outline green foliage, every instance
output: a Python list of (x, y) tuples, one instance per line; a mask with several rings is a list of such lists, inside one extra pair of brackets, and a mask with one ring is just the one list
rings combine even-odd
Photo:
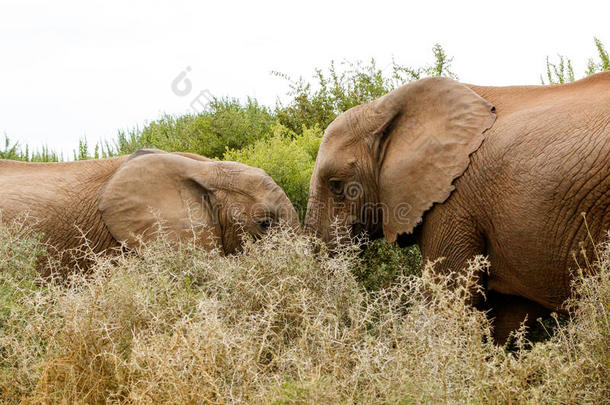
[[(571, 60), (563, 55), (558, 55), (559, 60), (556, 64), (550, 62), (549, 57), (546, 58), (546, 74), (548, 83), (546, 83), (543, 77), (541, 75), (541, 84), (562, 84), (575, 81), (575, 76)], [(593, 58), (589, 59), (585, 75), (587, 76), (604, 71), (610, 70), (610, 61), (608, 53), (605, 48), (603, 43), (598, 38), (594, 38), (594, 43), (598, 53), (599, 61), (595, 61)]]
[(128, 154), (142, 148), (156, 148), (168, 151), (179, 151), (196, 153), (213, 158), (221, 158), (227, 149), (240, 149), (260, 139), (266, 138), (271, 132), (271, 127), (276, 120), (268, 108), (259, 104), (256, 100), (248, 99), (243, 105), (236, 99), (215, 99), (210, 104), (210, 111), (195, 115), (191, 114), (177, 117), (166, 115), (150, 123), (141, 131), (137, 129), (126, 132), (120, 131), (114, 150), (116, 154)]
[(422, 262), (421, 253), (416, 245), (405, 248), (401, 248), (396, 244), (390, 244), (384, 239), (372, 242), (365, 251), (363, 256), (361, 265), (353, 270), (356, 278), (359, 282), (366, 290), (373, 291), (389, 287), (403, 276), (420, 275)]
[(607, 71), (610, 70), (610, 60), (608, 52), (605, 48), (604, 44), (598, 38), (594, 38), (594, 42), (598, 53), (599, 58), (599, 62), (596, 62), (592, 57), (588, 62), (587, 75), (589, 75), (603, 71)]
[[(562, 84), (575, 81), (575, 78), (571, 60), (561, 55), (558, 55), (560, 61), (556, 64), (550, 63), (548, 56), (546, 60), (547, 78), (549, 84)], [(545, 80), (541, 79), (543, 83), (543, 85)]]
[(442, 46), (438, 43), (433, 46), (434, 63), (430, 65), (416, 69), (403, 67), (393, 63), (393, 76), (399, 85), (408, 82), (426, 77), (442, 76), (458, 80), (458, 76), (450, 69), (453, 58), (448, 56)]
[(232, 149), (226, 152), (222, 159), (236, 161), (252, 166), (264, 169), (286, 193), (295, 207), (301, 219), (303, 219), (306, 211), (310, 177), (312, 173), (322, 136), (321, 128), (304, 128), (299, 135), (279, 123), (272, 128), (272, 136), (260, 140), (240, 150)]
[(333, 60), (325, 73), (322, 69), (316, 69), (314, 76), (314, 82), (305, 81), (302, 77), (297, 80), (292, 79), (286, 74), (275, 72), (273, 74), (288, 81), (290, 90), (288, 94), (291, 98), (287, 104), (278, 103), (275, 110), (276, 116), (280, 123), (297, 133), (304, 127), (309, 127), (316, 125), (325, 129), (337, 115), (355, 106), (369, 102), (408, 82), (428, 76), (444, 76), (458, 78), (449, 68), (453, 59), (448, 57), (441, 45), (437, 44), (433, 47), (434, 61), (431, 65), (421, 68), (416, 68), (400, 65), (392, 61), (390, 73), (386, 73), (383, 68), (378, 67), (373, 58), (367, 65), (360, 61), (342, 63), (340, 70)]
[(289, 76), (275, 72), (276, 76), (286, 79), (289, 83), (291, 100), (287, 105), (277, 104), (275, 113), (279, 122), (297, 133), (303, 126), (317, 125), (325, 129), (335, 117), (342, 112), (357, 105), (368, 102), (390, 91), (394, 87), (384, 76), (383, 72), (372, 59), (368, 65), (364, 65), (360, 62), (353, 63), (345, 61), (342, 65), (347, 67), (341, 72), (332, 61), (326, 74), (320, 69), (316, 69), (314, 77), (317, 83), (306, 82), (302, 77), (297, 80), (292, 80)]
[[(85, 139), (81, 139), (80, 138), (78, 147), (74, 152), (74, 159), (75, 161), (80, 160), (87, 160), (90, 158), (89, 153), (88, 143)], [(97, 149), (97, 144), (96, 146), (96, 151)]]
[(26, 146), (26, 153), (25, 151), (26, 160), (33, 162), (58, 162), (63, 160), (63, 155), (59, 154), (53, 150), (47, 145), (43, 145), (40, 151), (35, 151), (30, 155)]
[(27, 144), (24, 152), (18, 142), (12, 143), (9, 138), (5, 135), (4, 144), (3, 148), (0, 151), (0, 159), (6, 159), (30, 162), (54, 162), (61, 161), (62, 157), (52, 150), (46, 145), (42, 146), (41, 151), (35, 151), (31, 153)]
[(22, 160), (23, 155), (21, 154), (18, 143), (12, 143), (6, 135), (5, 136), (4, 145), (2, 150), (0, 150), (0, 159)]

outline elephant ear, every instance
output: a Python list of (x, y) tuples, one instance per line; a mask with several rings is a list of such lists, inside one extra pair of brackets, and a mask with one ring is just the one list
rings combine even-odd
[(215, 162), (196, 159), (190, 157), (153, 150), (137, 151), (126, 160), (103, 188), (98, 198), (98, 208), (105, 224), (114, 238), (130, 247), (136, 247), (140, 237), (144, 241), (152, 239), (161, 229), (171, 240), (183, 240), (196, 237), (202, 238), (201, 243), (211, 246), (221, 240), (220, 227), (213, 208), (214, 188), (210, 183), (215, 177)]
[(483, 133), (493, 125), (496, 117), (494, 107), (467, 87), (453, 80), (445, 78), (431, 78), (420, 80), (404, 86), (373, 102), (371, 106), (379, 120), (388, 123), (387, 128), (376, 136), (382, 139), (379, 155), (380, 162), (379, 183), (380, 200), (386, 204), (388, 217), (383, 224), (384, 236), (393, 243), (399, 233), (409, 234), (422, 219), (424, 213), (435, 203), (443, 203), (454, 189), (453, 181), (464, 173), (470, 162), (470, 155), (478, 149), (484, 138)]

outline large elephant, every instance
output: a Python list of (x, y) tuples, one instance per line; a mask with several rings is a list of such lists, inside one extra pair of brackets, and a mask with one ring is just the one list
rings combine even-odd
[(297, 214), (283, 190), (262, 170), (234, 162), (214, 161), (195, 154), (183, 153), (167, 153), (159, 150), (143, 149), (129, 156), (106, 159), (61, 163), (28, 163), (0, 160), (0, 213), (5, 221), (25, 215), (36, 231), (43, 232), (48, 245), (60, 251), (79, 247), (85, 236), (94, 252), (102, 252), (124, 244), (128, 247), (135, 247), (141, 241), (153, 238), (161, 227), (173, 240), (185, 239), (196, 240), (206, 248), (219, 247), (226, 255), (240, 249), (243, 234), (258, 236), (266, 232), (270, 225), (282, 221), (293, 227), (300, 227)]
[(530, 322), (549, 310), (564, 312), (563, 302), (570, 296), (571, 268), (577, 267), (572, 253), (580, 250), (579, 243), (585, 241), (601, 241), (610, 226), (610, 72), (604, 72), (570, 84), (549, 86), (484, 87), (464, 84), (445, 78), (427, 78), (405, 85), (368, 104), (355, 107), (338, 116), (325, 131), (311, 181), (306, 226), (327, 241), (338, 236), (330, 232), (333, 221), (355, 234), (366, 230), (372, 238), (385, 237), (389, 242), (417, 243), (425, 259), (444, 258), (437, 271), (460, 270), (474, 255), (488, 255), (491, 265), (490, 272), (477, 280), (487, 294), (474, 296), (473, 304), (491, 310), (497, 340), (502, 343), (527, 314)]

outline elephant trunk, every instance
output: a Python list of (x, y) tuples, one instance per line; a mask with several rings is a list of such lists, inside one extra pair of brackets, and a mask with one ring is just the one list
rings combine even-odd
[(323, 215), (324, 211), (322, 202), (314, 196), (310, 196), (308, 202), (304, 228), (306, 233), (310, 235), (325, 239), (325, 230), (323, 224)]
[(300, 233), (302, 230), (301, 225), (298, 214), (296, 210), (288, 198), (284, 196), (285, 201), (281, 206), (281, 216), (290, 229)]
[(323, 211), (321, 201), (314, 196), (310, 195), (307, 206), (307, 210), (305, 219), (304, 230), (305, 234), (319, 239), (311, 241), (313, 242), (312, 249), (315, 254), (319, 253), (325, 243), (328, 239), (327, 227), (324, 227), (322, 215)]

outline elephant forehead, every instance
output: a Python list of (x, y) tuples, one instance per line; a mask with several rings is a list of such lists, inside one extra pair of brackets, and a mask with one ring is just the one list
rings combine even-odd
[(346, 111), (342, 113), (331, 122), (327, 128), (324, 135), (322, 143), (332, 142), (342, 135), (353, 131), (357, 118), (356, 119), (357, 112), (361, 106), (358, 106)]
[(262, 177), (267, 176), (264, 170), (244, 164), (239, 162), (227, 161), (217, 162), (217, 169), (219, 175), (229, 175), (251, 177)]
[(237, 162), (223, 161), (218, 164), (216, 174), (221, 182), (224, 182), (226, 188), (242, 191), (254, 192), (257, 190), (274, 191), (280, 188), (265, 171), (259, 168), (253, 167)]
[(363, 136), (367, 135), (367, 121), (368, 117), (366, 113), (370, 107), (368, 104), (354, 107), (344, 112), (335, 119), (328, 127), (322, 140), (320, 149), (327, 148), (331, 149), (336, 148), (344, 148), (352, 146), (362, 140)]

